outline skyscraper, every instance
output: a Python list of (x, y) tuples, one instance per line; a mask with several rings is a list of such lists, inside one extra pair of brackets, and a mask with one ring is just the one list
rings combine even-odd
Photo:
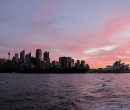
[(77, 60), (76, 63), (75, 67), (78, 68), (80, 67), (80, 60)]
[(41, 49), (37, 49), (36, 52), (36, 59), (40, 59), (41, 61), (42, 57), (42, 50)]
[(74, 59), (71, 59), (71, 67), (74, 67), (75, 66)]
[(80, 65), (81, 67), (85, 67), (85, 61), (83, 60), (81, 60), (81, 64)]
[(25, 50), (24, 50), (20, 52), (20, 61), (21, 63), (25, 63)]
[(37, 68), (41, 68), (42, 55), (42, 50), (41, 49), (37, 49), (36, 52), (36, 62), (35, 67)]
[(25, 55), (25, 61), (27, 66), (30, 65), (31, 61), (31, 52)]
[(59, 60), (60, 68), (71, 68), (71, 57), (60, 57)]
[(15, 67), (19, 66), (18, 65), (19, 56), (18, 53), (15, 53), (13, 58), (12, 59), (12, 65)]
[(44, 52), (43, 54), (43, 58), (45, 62), (45, 68), (50, 68), (50, 63), (49, 52)]
[(50, 60), (49, 56), (49, 52), (44, 52), (43, 56), (44, 60), (45, 61), (49, 61)]
[(16, 63), (18, 63), (19, 56), (18, 53), (15, 53), (15, 57), (14, 55)]

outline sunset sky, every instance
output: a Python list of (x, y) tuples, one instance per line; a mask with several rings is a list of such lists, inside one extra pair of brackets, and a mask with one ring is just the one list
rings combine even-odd
[(91, 68), (105, 67), (107, 65), (111, 65), (114, 61), (118, 60), (122, 60), (122, 62), (130, 64), (130, 0), (0, 0), (0, 58), (7, 58), (7, 54), (10, 50), (12, 58), (17, 50), (18, 53), (24, 49), (25, 49), (27, 53), (31, 51), (33, 56), (35, 56), (35, 50), (40, 47), (44, 53), (44, 51), (49, 51), (51, 60), (58, 60), (59, 56), (69, 56), (75, 59), (83, 59), (89, 64)]

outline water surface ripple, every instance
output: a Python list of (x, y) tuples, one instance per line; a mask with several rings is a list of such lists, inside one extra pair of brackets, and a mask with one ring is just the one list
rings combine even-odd
[(14, 74), (10, 73), (10, 74), (1, 73), (0, 76), (0, 110), (130, 110), (130, 74)]

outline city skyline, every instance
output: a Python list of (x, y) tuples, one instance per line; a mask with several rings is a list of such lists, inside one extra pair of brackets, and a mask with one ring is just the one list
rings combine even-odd
[[(18, 65), (23, 65), (28, 66), (33, 64), (32, 68), (34, 68), (37, 64), (38, 66), (39, 64), (38, 69), (39, 68), (48, 68), (46, 69), (53, 68), (61, 68), (63, 65), (63, 69), (64, 67), (65, 66), (65, 68), (75, 68), (86, 67), (86, 65), (88, 65), (84, 59), (73, 59), (73, 57), (67, 56), (58, 56), (58, 60), (52, 59), (49, 57), (50, 55), (49, 51), (42, 51), (42, 49), (39, 49), (39, 48), (35, 50), (35, 56), (32, 56), (31, 53), (32, 52), (26, 53), (26, 50), (23, 50), (19, 52), (21, 53), (15, 52), (13, 57), (12, 58), (10, 57), (11, 53), (9, 51), (8, 53), (8, 57), (6, 58), (0, 58), (1, 60), (1, 64), (5, 64), (9, 62), (9, 64), (13, 65), (13, 62), (15, 66)], [(116, 61), (111, 65), (113, 66), (109, 65), (105, 65), (107, 66), (104, 68), (90, 68), (93, 70), (97, 70), (95, 69), (100, 70), (97, 72), (101, 72), (103, 70), (107, 71), (108, 70), (109, 72), (113, 70), (114, 70), (113, 68), (117, 69), (117, 71), (119, 67), (119, 71), (120, 70), (124, 68), (124, 70), (129, 70), (129, 64), (121, 63), (121, 60), (117, 61)], [(41, 66), (40, 67), (41, 63), (43, 66)], [(41, 62), (40, 66), (39, 63)], [(44, 61), (44, 64), (43, 65), (42, 62), (43, 63)], [(65, 65), (67, 65), (66, 67)]]
[(71, 57), (66, 56), (62, 57), (61, 58), (60, 56), (58, 61), (53, 60), (55, 59), (50, 60), (50, 53), (47, 51), (42, 52), (42, 50), (40, 49), (36, 49), (35, 53), (35, 57), (32, 56), (30, 52), (26, 54), (25, 50), (23, 50), (19, 53), (14, 53), (14, 55), (12, 59), (10, 59), (10, 57), (11, 53), (9, 51), (8, 55), (8, 59), (4, 58), (0, 58), (0, 72), (13, 72), (24, 73), (28, 72), (41, 73), (49, 73), (47, 72), (56, 73), (72, 73), (80, 73), (89, 72), (90, 68), (88, 63), (87, 65), (86, 63), (83, 59), (81, 60), (73, 61), (75, 60)]
[(20, 53), (20, 51), (16, 51), (26, 49), (26, 54), (30, 52), (35, 58), (35, 50), (38, 48), (50, 52), (50, 58), (56, 60), (61, 56), (72, 56), (75, 60), (79, 59), (83, 59), (89, 64), (91, 68), (95, 68), (106, 67), (106, 65), (111, 65), (114, 61), (121, 60), (126, 63), (130, 64), (130, 12), (129, 14), (130, 6), (130, 0), (111, 0), (107, 1), (101, 0), (95, 1), (97, 0), (85, 0), (81, 1), (75, 0), (31, 0), (25, 1), (27, 0), (18, 0), (20, 1), (14, 0), (7, 1), (5, 0), (1, 0), (0, 3), (0, 54), (1, 52), (0, 58), (8, 58), (8, 55), (9, 50), (11, 54), (11, 58), (13, 57), (15, 52)]
[[(49, 51), (41, 51), (43, 50), (39, 48), (35, 50), (35, 54), (33, 57), (31, 53), (33, 52), (29, 52), (27, 53), (25, 49), (18, 52), (18, 51), (14, 52), (16, 53), (10, 53), (10, 50), (7, 54), (7, 57), (5, 58), (0, 58), (1, 59), (12, 60), (14, 56), (15, 58), (16, 56), (17, 60), (19, 60), (23, 63), (25, 63), (24, 59), (25, 60), (27, 55), (30, 54), (30, 57), (42, 60), (47, 61), (45, 62), (49, 61), (49, 63), (57, 60), (53, 59), (52, 59), (49, 57), (50, 55)], [(81, 62), (86, 60), (82, 59), (72, 59), (74, 60), (73, 63), (75, 61), (76, 64), (76, 61), (81, 61)], [(57, 56), (58, 61), (59, 59), (59, 58), (63, 57), (67, 57), (71, 58), (73, 56), (69, 57), (71, 56), (67, 56), (63, 55), (65, 56)], [(12, 54), (12, 57), (10, 57), (11, 55)]]

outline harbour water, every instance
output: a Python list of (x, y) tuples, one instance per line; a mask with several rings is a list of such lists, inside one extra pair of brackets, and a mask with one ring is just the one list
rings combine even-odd
[(27, 74), (5, 73), (1, 73), (0, 76), (0, 110), (130, 110), (130, 74), (123, 73), (121, 74)]

